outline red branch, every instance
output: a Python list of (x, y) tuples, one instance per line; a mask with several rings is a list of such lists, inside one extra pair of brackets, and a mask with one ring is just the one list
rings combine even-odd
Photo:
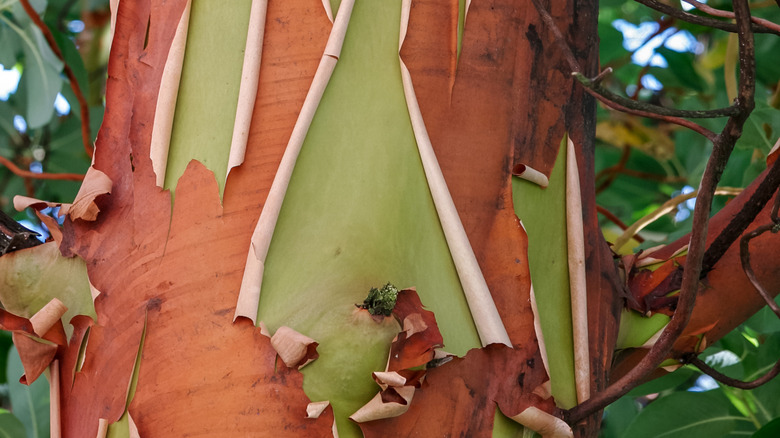
[(91, 143), (91, 134), (89, 124), (89, 109), (76, 77), (69, 65), (65, 61), (64, 56), (57, 45), (51, 32), (31, 5), (28, 0), (19, 0), (22, 6), (31, 19), (42, 32), (48, 44), (57, 57), (63, 62), (63, 68), (65, 73), (69, 80), (72, 89), (79, 103), (80, 108), (82, 137), (85, 151), (88, 156), (92, 159), (93, 153), (93, 147)]
[[(710, 15), (723, 18), (734, 19), (735, 15), (733, 12), (717, 9), (695, 0), (682, 0), (685, 2)], [(759, 17), (750, 17), (753, 23), (763, 26), (768, 29), (770, 29), (779, 34), (780, 34), (780, 25)]]
[[(629, 227), (624, 222), (613, 213), (600, 205), (596, 205), (597, 212), (601, 214), (620, 228), (625, 231)], [(636, 234), (632, 237), (640, 243), (644, 243), (644, 239), (638, 234)]]
[(9, 169), (14, 174), (21, 177), (26, 178), (49, 180), (60, 180), (83, 181), (85, 175), (70, 173), (37, 173), (30, 171), (23, 170), (17, 166), (11, 161), (4, 157), (0, 156), (0, 163)]

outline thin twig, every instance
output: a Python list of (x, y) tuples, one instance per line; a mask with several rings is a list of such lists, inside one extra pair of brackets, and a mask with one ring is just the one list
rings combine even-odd
[(780, 160), (776, 160), (767, 173), (764, 179), (759, 185), (749, 199), (710, 245), (705, 254), (702, 269), (702, 276), (706, 275), (715, 265), (732, 244), (739, 238), (759, 213), (770, 200), (780, 185)]
[(667, 183), (681, 183), (686, 182), (688, 178), (681, 176), (676, 176), (662, 175), (648, 172), (640, 171), (633, 169), (627, 168), (623, 168), (625, 169), (615, 170), (615, 172), (631, 177), (648, 180)]
[(26, 178), (48, 180), (60, 180), (83, 181), (85, 175), (72, 173), (39, 173), (23, 170), (10, 160), (4, 157), (0, 156), (0, 164), (4, 165), (7, 168), (14, 174), (21, 177)]
[(692, 118), (714, 118), (734, 116), (739, 112), (738, 108), (732, 106), (710, 110), (683, 110), (663, 107), (645, 102), (633, 100), (617, 94), (597, 84), (592, 81), (580, 73), (576, 72), (572, 74), (582, 85), (612, 101), (633, 109), (654, 113), (660, 115), (675, 117)]
[(89, 108), (76, 77), (74, 73), (65, 60), (50, 30), (30, 4), (28, 0), (19, 0), (23, 8), (31, 19), (41, 31), (50, 47), (55, 54), (63, 63), (63, 69), (69, 81), (80, 106), (81, 122), (81, 130), (84, 149), (87, 155), (92, 158), (94, 148), (91, 143), (91, 134), (89, 124)]
[[(613, 247), (617, 250), (627, 243), (635, 234), (643, 229), (650, 224), (667, 214), (675, 210), (681, 204), (698, 196), (698, 190), (694, 190), (693, 192), (685, 193), (676, 196), (664, 202), (661, 206), (639, 219), (626, 229), (624, 233), (615, 240)], [(715, 190), (715, 195), (737, 196), (743, 189), (730, 187), (722, 187)], [(679, 288), (679, 283), (675, 289)]]
[[(695, 0), (681, 0), (693, 6), (697, 9), (710, 15), (723, 18), (734, 19), (735, 16), (733, 12), (716, 9), (708, 5)], [(780, 34), (780, 25), (759, 17), (751, 17), (752, 22), (758, 25), (763, 26), (774, 31), (774, 33)]]
[(598, 181), (604, 176), (606, 176), (606, 180), (600, 183), (596, 190), (596, 194), (598, 194), (610, 186), (617, 177), (619, 171), (625, 168), (631, 153), (631, 146), (624, 146), (621, 156), (617, 164), (604, 169), (597, 174), (594, 181)]
[(585, 91), (607, 106), (611, 108), (625, 113), (662, 121), (685, 127), (703, 136), (711, 141), (715, 138), (715, 133), (704, 127), (698, 124), (679, 117), (665, 116), (650, 112), (630, 108), (613, 101), (586, 87)]
[(742, 266), (745, 273), (751, 283), (773, 312), (780, 318), (780, 308), (773, 298), (758, 280), (751, 266), (750, 262), (749, 241), (766, 232), (778, 233), (780, 230), (780, 221), (777, 217), (777, 209), (780, 204), (780, 196), (776, 196), (773, 211), (772, 223), (761, 226), (743, 236), (740, 241), (740, 257)]
[[(597, 212), (601, 214), (616, 225), (623, 230), (626, 230), (629, 226), (613, 213), (600, 205), (596, 205)], [(632, 237), (640, 243), (643, 243), (645, 240), (638, 234), (636, 234)]]
[(674, 344), (687, 326), (691, 316), (699, 286), (701, 266), (705, 250), (707, 231), (712, 201), (717, 184), (746, 120), (754, 106), (755, 78), (755, 65), (753, 36), (750, 23), (750, 12), (747, 0), (734, 0), (734, 9), (736, 14), (739, 39), (740, 85), (736, 106), (741, 109), (740, 113), (729, 118), (724, 129), (713, 141), (713, 151), (707, 163), (700, 187), (693, 217), (693, 227), (679, 296), (676, 309), (672, 318), (650, 350), (635, 367), (603, 391), (596, 394), (590, 399), (576, 406), (564, 414), (569, 424), (574, 424), (605, 407), (625, 394), (661, 364), (669, 355)]
[[(656, 0), (635, 0), (636, 2), (663, 13), (681, 20), (691, 23), (709, 27), (733, 33), (738, 33), (738, 26), (734, 23), (723, 21), (709, 17), (705, 17), (687, 12)], [(756, 24), (751, 24), (751, 31), (754, 33), (770, 33), (780, 35), (779, 31)]]
[(741, 389), (754, 389), (770, 381), (780, 373), (780, 361), (776, 362), (772, 368), (764, 375), (752, 381), (744, 381), (726, 376), (708, 365), (696, 356), (692, 354), (684, 359), (684, 362), (694, 365), (705, 374), (711, 377), (717, 381), (725, 385)]

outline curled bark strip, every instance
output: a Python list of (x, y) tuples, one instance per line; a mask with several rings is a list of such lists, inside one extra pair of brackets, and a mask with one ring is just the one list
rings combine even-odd
[(547, 438), (569, 438), (573, 437), (573, 430), (562, 420), (535, 407), (529, 407), (520, 413), (512, 417), (513, 420), (529, 428)]
[(52, 360), (49, 370), (50, 368), (50, 438), (61, 438), (61, 429), (60, 388), (60, 374), (59, 359)]
[(337, 14), (333, 27), (316, 73), (288, 143), (252, 236), (234, 318), (245, 317), (256, 323), (259, 300), (265, 262), (281, 208), (292, 174), (295, 164), (317, 108), (339, 58), (354, 4), (354, 0), (349, 0), (342, 3)]
[[(512, 346), (507, 330), (502, 321), (457, 210), (434, 151), (420, 108), (412, 82), (411, 74), (402, 59), (400, 65), (405, 98), (420, 156), (437, 213), (473, 319), (483, 346), (496, 343)], [(401, 47), (406, 37), (411, 3), (407, 0), (403, 2), (399, 42), (399, 58)]]
[(528, 166), (524, 164), (518, 164), (513, 167), (512, 173), (513, 175), (534, 183), (540, 186), (540, 187), (545, 188), (549, 185), (549, 181), (548, 177), (541, 172)]
[[(684, 21), (691, 23), (718, 29), (733, 33), (739, 33), (739, 28), (738, 24), (707, 17), (704, 17), (681, 10), (656, 0), (636, 0), (637, 2), (650, 8)], [(780, 35), (780, 33), (776, 30), (753, 23), (750, 27), (752, 33), (772, 33)]]
[(89, 108), (76, 77), (72, 70), (66, 62), (51, 32), (31, 5), (28, 0), (20, 0), (20, 3), (32, 21), (41, 31), (50, 47), (55, 54), (63, 63), (63, 68), (80, 106), (82, 138), (86, 154), (91, 158), (93, 155), (94, 148), (91, 142), (91, 134), (89, 124)]
[(249, 27), (246, 45), (244, 62), (242, 68), (242, 77), (239, 92), (237, 108), (230, 153), (227, 174), (234, 167), (242, 164), (244, 160), (259, 81), (259, 75), (262, 56), (262, 49), (267, 9), (267, 0), (254, 0), (251, 7)]
[(776, 362), (772, 368), (764, 375), (752, 381), (744, 381), (729, 377), (719, 372), (708, 365), (702, 360), (695, 355), (691, 355), (683, 360), (697, 367), (700, 371), (725, 385), (741, 389), (754, 389), (770, 381), (780, 373), (780, 361)]
[(164, 187), (171, 134), (185, 52), (191, 6), (191, 1), (188, 1), (177, 26), (174, 38), (171, 44), (164, 67), (155, 110), (150, 149), (150, 155), (156, 177), (156, 184), (160, 187)]
[(587, 285), (585, 263), (585, 253), (582, 199), (580, 188), (580, 180), (574, 143), (569, 136), (567, 140), (566, 171), (566, 214), (567, 246), (572, 316), (572, 326), (574, 346), (575, 381), (578, 402), (583, 402), (589, 398), (591, 392), (588, 329), (587, 296)]

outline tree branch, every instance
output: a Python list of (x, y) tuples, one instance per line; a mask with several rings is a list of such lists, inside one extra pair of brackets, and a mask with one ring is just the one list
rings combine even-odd
[(711, 205), (715, 190), (733, 148), (742, 131), (742, 127), (754, 106), (755, 68), (753, 35), (750, 23), (750, 12), (747, 0), (734, 0), (739, 40), (740, 80), (739, 94), (735, 106), (740, 109), (740, 113), (730, 117), (723, 131), (714, 138), (713, 151), (709, 159), (700, 185), (698, 198), (694, 211), (692, 232), (679, 297), (674, 315), (653, 346), (637, 365), (617, 381), (590, 399), (576, 406), (564, 414), (568, 423), (574, 424), (608, 405), (624, 395), (663, 362), (668, 356), (675, 342), (687, 326), (695, 303), (704, 253)]
[[(695, 0), (681, 0), (710, 15), (723, 18), (734, 19), (735, 17), (734, 13), (732, 12), (717, 9)], [(752, 22), (757, 25), (762, 26), (776, 34), (780, 35), (780, 25), (779, 25), (768, 20), (757, 17), (751, 17)], [(757, 32), (755, 28), (753, 32)]]
[(780, 373), (780, 361), (776, 362), (771, 370), (762, 376), (752, 381), (744, 381), (726, 376), (708, 365), (694, 354), (684, 358), (684, 362), (694, 365), (705, 374), (711, 377), (717, 381), (725, 385), (741, 389), (754, 389), (770, 381)]
[[(620, 228), (625, 231), (629, 227), (622, 220), (613, 213), (600, 205), (596, 205), (597, 212), (601, 214)], [(640, 235), (636, 234), (632, 237), (641, 244), (645, 241)]]
[(0, 164), (4, 165), (7, 168), (15, 175), (25, 178), (49, 180), (60, 180), (83, 181), (84, 175), (80, 174), (66, 173), (39, 173), (23, 170), (7, 158), (0, 156)]
[(711, 271), (719, 260), (728, 249), (743, 233), (754, 220), (758, 214), (771, 199), (773, 195), (780, 186), (780, 160), (776, 160), (768, 172), (763, 180), (741, 210), (732, 219), (711, 244), (705, 254), (702, 267), (702, 277)]
[(30, 18), (42, 32), (48, 44), (57, 57), (63, 62), (63, 69), (71, 85), (71, 87), (78, 101), (80, 108), (82, 138), (86, 154), (91, 158), (93, 155), (93, 147), (91, 143), (91, 134), (89, 124), (89, 108), (76, 77), (72, 70), (65, 60), (51, 32), (31, 5), (28, 0), (18, 0)]
[(593, 91), (614, 102), (629, 108), (665, 116), (691, 118), (713, 118), (734, 116), (739, 113), (739, 109), (733, 106), (711, 110), (683, 110), (664, 107), (640, 101), (633, 100), (617, 94), (603, 87), (578, 72), (571, 74), (585, 87)]
[(765, 301), (778, 318), (780, 318), (780, 307), (760, 283), (755, 274), (750, 263), (749, 242), (754, 238), (768, 231), (777, 234), (780, 230), (780, 219), (777, 214), (780, 206), (780, 196), (776, 196), (771, 215), (772, 223), (765, 225), (759, 227), (742, 237), (740, 241), (740, 257), (743, 270), (753, 286)]
[[(656, 0), (635, 0), (636, 2), (644, 5), (650, 8), (681, 20), (691, 23), (709, 27), (733, 33), (739, 33), (737, 24), (697, 15), (676, 8)], [(750, 25), (752, 33), (770, 33), (780, 35), (780, 31), (762, 26), (757, 24)]]

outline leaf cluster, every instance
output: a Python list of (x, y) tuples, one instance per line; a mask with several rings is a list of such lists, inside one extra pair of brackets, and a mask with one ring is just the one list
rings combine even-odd
[[(84, 150), (81, 129), (80, 107), (63, 67), (67, 65), (72, 70), (86, 98), (90, 113), (90, 129), (93, 141), (102, 120), (105, 75), (109, 42), (109, 13), (107, 0), (76, 2), (64, 0), (35, 0), (30, 2), (51, 32), (64, 59), (60, 59), (54, 52), (41, 31), (30, 18), (17, 0), (0, 1), (0, 58), (2, 89), (8, 89), (8, 95), (0, 94), (0, 156), (9, 160), (21, 169), (35, 172), (84, 174), (91, 161)], [(0, 208), (13, 215), (12, 199), (16, 195), (31, 196), (59, 202), (71, 202), (80, 184), (74, 181), (51, 181), (17, 177), (4, 166), (0, 166)], [(38, 220), (23, 214), (16, 214), (16, 219)]]
[[(636, 100), (672, 108), (691, 110), (710, 110), (729, 106), (734, 98), (731, 88), (737, 79), (736, 62), (737, 52), (736, 37), (726, 32), (684, 22), (665, 15), (637, 3), (614, 0), (600, 3), (599, 23), (601, 68), (613, 67), (614, 74), (607, 76), (602, 83), (609, 90)], [(682, 191), (687, 186), (697, 188), (712, 147), (707, 139), (686, 129), (666, 123), (623, 114), (599, 107), (596, 160), (598, 203), (626, 223), (631, 224)], [(744, 187), (766, 168), (766, 157), (780, 134), (780, 66), (774, 61), (780, 49), (780, 38), (771, 34), (755, 34), (757, 81), (756, 108), (748, 119), (719, 186)], [(689, 232), (693, 201), (679, 206), (678, 210), (651, 224), (643, 235), (651, 240), (644, 247), (672, 240)], [(753, 15), (776, 23), (780, 21), (780, 11), (773, 2), (756, 2), (751, 9)], [(719, 133), (726, 118), (696, 119), (703, 127)], [(710, 1), (709, 6), (731, 11), (730, 1)], [(715, 213), (728, 202), (729, 197), (716, 197), (713, 207)], [(604, 218), (601, 225), (615, 228)], [(692, 9), (694, 14), (705, 15)]]

